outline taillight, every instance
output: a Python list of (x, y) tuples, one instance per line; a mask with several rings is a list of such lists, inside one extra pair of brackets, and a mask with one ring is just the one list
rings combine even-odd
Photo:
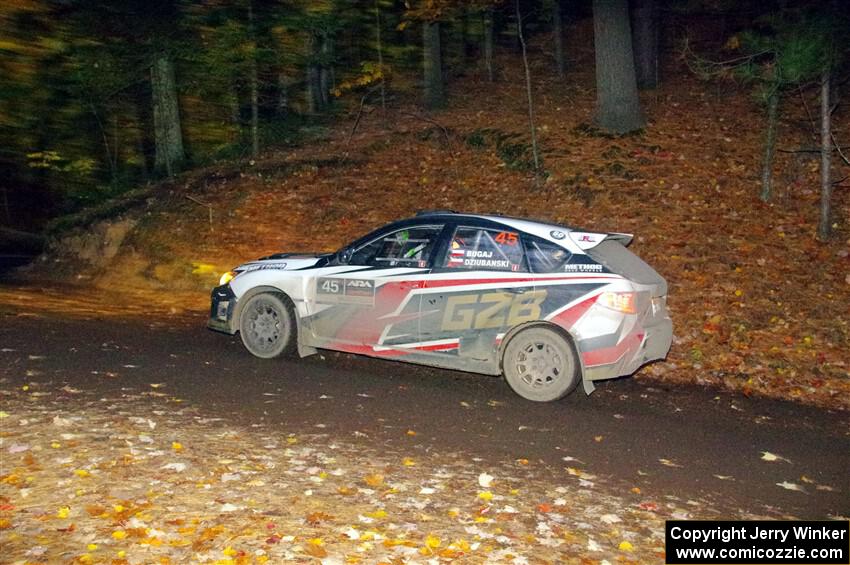
[(607, 308), (627, 314), (636, 314), (636, 293), (632, 292), (604, 292), (597, 298), (597, 303)]

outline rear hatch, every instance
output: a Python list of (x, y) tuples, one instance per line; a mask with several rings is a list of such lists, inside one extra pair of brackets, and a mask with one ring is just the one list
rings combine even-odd
[(667, 284), (664, 278), (640, 258), (625, 248), (616, 233), (615, 237), (608, 237), (597, 245), (586, 250), (586, 254), (611, 271), (637, 283), (653, 287), (652, 297), (667, 296)]

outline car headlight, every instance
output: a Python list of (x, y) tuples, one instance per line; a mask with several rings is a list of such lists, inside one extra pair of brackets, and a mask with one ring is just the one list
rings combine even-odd
[(228, 271), (221, 276), (219, 280), (219, 287), (227, 284), (238, 274), (234, 271)]

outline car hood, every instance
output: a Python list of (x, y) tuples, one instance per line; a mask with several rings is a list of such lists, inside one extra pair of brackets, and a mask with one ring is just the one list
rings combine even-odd
[(325, 264), (331, 258), (333, 254), (323, 253), (324, 254), (298, 253), (278, 253), (249, 262), (239, 266), (234, 270), (238, 273), (242, 273), (263, 270), (296, 270)]

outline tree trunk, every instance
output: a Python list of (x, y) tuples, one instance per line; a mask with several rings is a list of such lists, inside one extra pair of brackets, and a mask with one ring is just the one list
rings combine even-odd
[(319, 112), (321, 108), (321, 97), (320, 93), (321, 83), (321, 73), (317, 58), (317, 45), (318, 41), (315, 33), (308, 33), (307, 46), (307, 50), (310, 60), (307, 66), (306, 86), (307, 110), (309, 114), (315, 114)]
[(259, 112), (258, 81), (256, 60), (252, 60), (250, 68), (250, 87), (251, 121), (250, 127), (251, 139), (251, 149), (252, 157), (256, 158), (259, 153)]
[(634, 0), (632, 16), (633, 28), (633, 45), (636, 75), (638, 88), (643, 89), (652, 89), (657, 87), (659, 82), (658, 47), (658, 9), (656, 0)]
[(238, 132), (241, 130), (241, 110), (237, 86), (234, 82), (231, 86), (227, 94), (227, 104), (229, 111), (230, 122)]
[(7, 225), (11, 225), (12, 218), (8, 195), (8, 189), (4, 184), (2, 187), (3, 200), (3, 204), (5, 215)]
[(484, 62), (488, 80), (490, 82), (495, 82), (494, 51), (494, 18), (492, 9), (488, 9), (483, 15), (483, 23), (484, 39), (483, 44)]
[(595, 57), (597, 92), (597, 123), (603, 129), (619, 135), (642, 128), (645, 122), (642, 113), (637, 88), (628, 11), (627, 0), (593, 0)]
[(152, 113), (152, 108), (150, 102), (150, 97), (144, 88), (130, 89), (137, 124), (138, 124), (137, 134), (135, 142), (136, 150), (141, 158), (141, 163), (144, 177), (148, 178), (155, 167), (154, 163), (155, 149), (155, 145), (149, 134), (154, 131)]
[(766, 202), (770, 201), (772, 189), (772, 167), (774, 156), (778, 116), (779, 96), (778, 92), (774, 92), (768, 97), (767, 120), (768, 120), (765, 144), (762, 175), (762, 187), (760, 197), (762, 201)]
[(443, 83), (441, 54), (440, 27), (439, 22), (427, 22), (423, 23), (423, 59), (424, 81), (424, 100), (426, 108), (433, 109), (442, 107), (445, 103)]
[(822, 241), (828, 240), (832, 233), (831, 218), (831, 197), (832, 187), (830, 169), (832, 148), (830, 116), (830, 70), (825, 70), (822, 77), (821, 100), (821, 188), (820, 215), (818, 227), (818, 238)]
[(564, 52), (563, 31), (563, 20), (561, 4), (560, 0), (553, 0), (552, 5), (553, 35), (555, 61), (557, 76), (562, 79), (565, 77), (566, 65)]
[(286, 116), (289, 110), (288, 85), (287, 74), (281, 70), (278, 74), (278, 98), (276, 106), (276, 112), (278, 116), (282, 117)]
[(333, 71), (331, 65), (333, 46), (333, 40), (328, 34), (324, 33), (321, 37), (321, 45), (320, 49), (321, 55), (321, 60), (319, 78), (319, 96), (323, 110), (329, 106), (330, 102), (330, 92), (332, 87), (333, 77)]
[[(251, 151), (252, 157), (256, 158), (259, 153), (259, 126), (258, 73), (256, 53), (252, 51), (250, 56), (249, 79), (251, 114), (250, 132), (251, 134)], [(249, 32), (252, 40), (256, 45), (256, 40), (254, 26), (254, 18), (253, 3), (249, 1), (248, 6)]]
[(155, 58), (151, 70), (151, 78), (153, 105), (153, 116), (155, 137), (155, 152), (154, 167), (157, 172), (173, 176), (185, 160), (179, 108), (179, 103), (173, 62), (167, 54), (162, 53)]
[(385, 72), (383, 60), (383, 49), (381, 23), (381, 16), (379, 0), (375, 0), (376, 40), (377, 55), (379, 70), (381, 74), (380, 83), (380, 93), (382, 111), (385, 119), (386, 109), (386, 89)]
[(519, 0), (515, 0), (515, 9), (517, 21), (517, 31), (522, 50), (522, 57), (524, 65), (529, 122), (532, 145), (532, 151), (535, 173), (535, 183), (539, 188), (541, 168), (537, 143), (533, 104), (531, 76), (528, 60), (526, 46), (522, 29), (522, 18), (520, 8)]

